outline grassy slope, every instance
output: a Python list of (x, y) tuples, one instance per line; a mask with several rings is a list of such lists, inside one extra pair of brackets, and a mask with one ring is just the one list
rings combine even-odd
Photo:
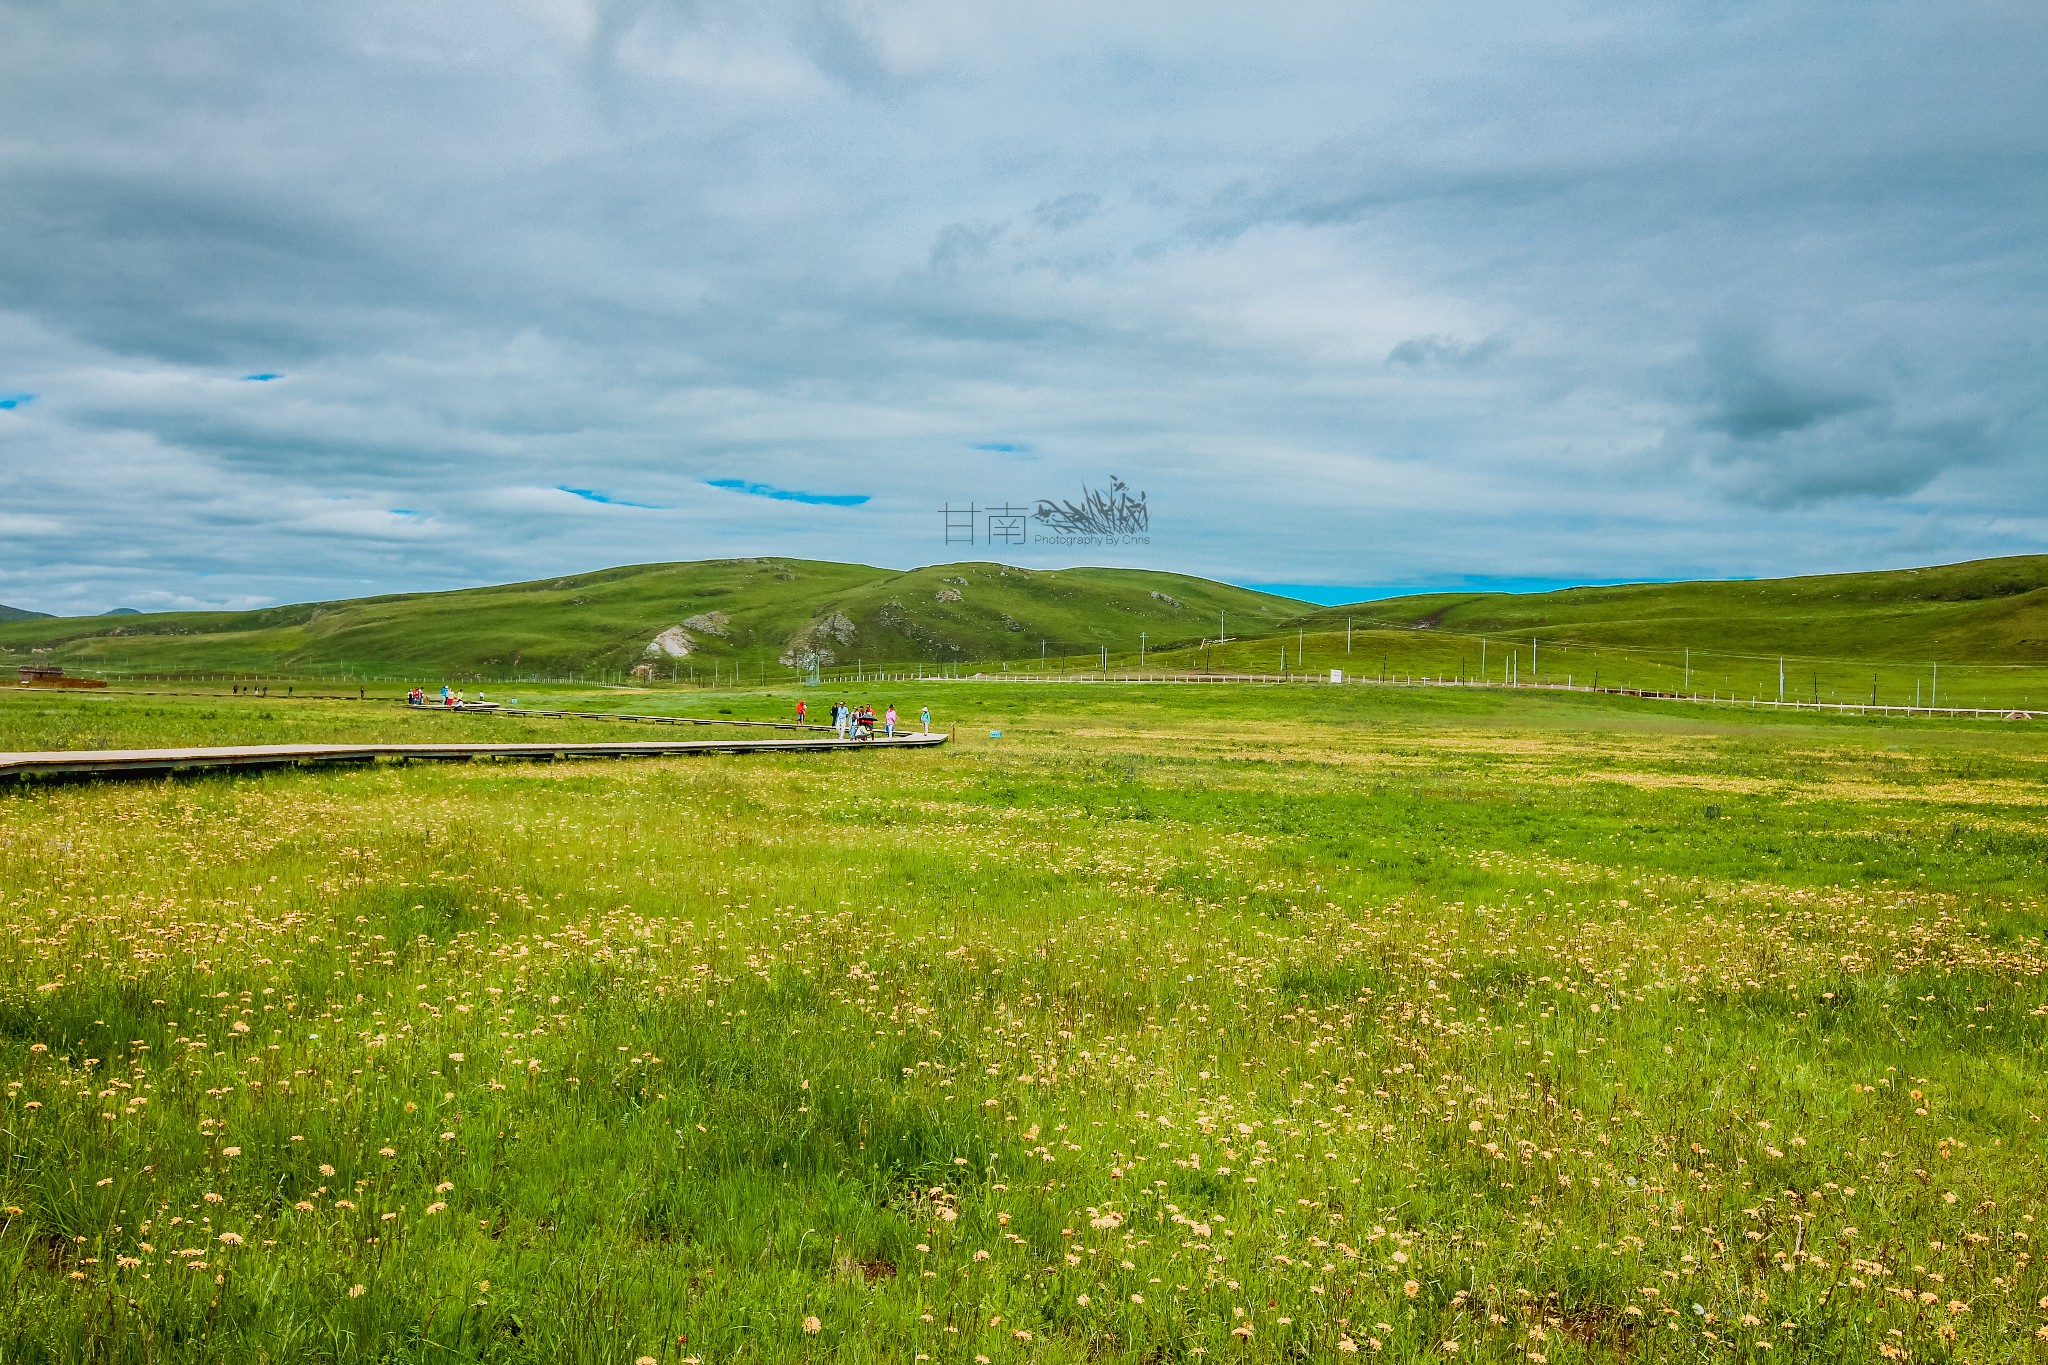
[(0, 604), (0, 621), (9, 621), (49, 619), (46, 614)]
[[(0, 662), (26, 659), (29, 647), (47, 647), (54, 662), (131, 671), (236, 669), (280, 673), (332, 670), (458, 677), (625, 670), (655, 633), (699, 612), (722, 611), (732, 620), (728, 639), (700, 638), (699, 676), (713, 666), (776, 677), (776, 659), (793, 633), (835, 611), (855, 624), (854, 642), (836, 649), (843, 664), (1036, 661), (1045, 640), (1047, 658), (1078, 663), (1106, 645), (1117, 665), (1134, 664), (1142, 631), (1157, 664), (1274, 671), (1287, 636), (1306, 647), (1288, 666), (1455, 675), (1479, 670), (1478, 635), (1492, 636), (1486, 673), (1498, 679), (1505, 652), (1540, 634), (1546, 671), (1615, 684), (1775, 695), (1777, 654), (1803, 661), (1794, 672), (1826, 699), (1910, 700), (1927, 660), (1999, 666), (1980, 682), (1951, 669), (1957, 704), (2028, 704), (2043, 688), (2010, 672), (2013, 665), (2048, 666), (2048, 555), (1899, 571), (1772, 580), (1581, 588), (1546, 594), (1431, 594), (1300, 613), (1304, 604), (1186, 576), (1114, 569), (1026, 570), (983, 562), (903, 571), (782, 558), (633, 566), (529, 583), (242, 612), (52, 619), (0, 623)], [(1174, 648), (1214, 634), (1219, 610), (1238, 644), (1213, 652)], [(1357, 623), (1354, 651), (1343, 650), (1346, 618)]]
[(773, 665), (791, 635), (830, 613), (841, 613), (857, 627), (853, 644), (837, 647), (844, 657), (897, 662), (1038, 656), (1043, 639), (1054, 653), (1084, 653), (1147, 629), (1155, 640), (1198, 638), (1219, 609), (1229, 611), (1233, 629), (1275, 626), (1300, 611), (1302, 603), (1182, 575), (1107, 569), (1032, 571), (982, 563), (935, 566), (908, 572), (792, 559), (752, 559), (632, 566), (548, 580), (443, 593), (400, 595), (254, 611), (56, 619), (0, 625), (0, 644), (19, 658), (41, 646), (55, 662), (133, 670), (317, 670), (345, 665), (370, 673), (424, 670), (439, 675), (621, 670), (638, 661), (652, 636), (692, 615), (717, 611), (731, 618), (728, 638), (700, 637), (703, 662)]
[(1964, 660), (2048, 663), (2048, 556), (2023, 556), (1917, 569), (1768, 580), (1584, 587), (1543, 594), (1432, 594), (1362, 603), (1313, 613), (1309, 628), (1341, 627), (1344, 619), (1409, 628), (1424, 626), (1458, 634), (1529, 635), (1578, 643), (1662, 649), (1688, 645), (1695, 649), (1897, 660)]

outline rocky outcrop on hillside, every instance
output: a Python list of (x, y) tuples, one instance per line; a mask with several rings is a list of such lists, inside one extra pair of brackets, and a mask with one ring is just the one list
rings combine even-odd
[(693, 650), (696, 642), (690, 633), (681, 624), (664, 630), (648, 643), (643, 651), (645, 655), (679, 659), (687, 657)]
[(723, 612), (713, 611), (688, 617), (681, 624), (684, 629), (699, 634), (722, 638), (728, 637), (731, 633), (729, 619)]
[(789, 637), (779, 661), (783, 666), (803, 669), (829, 666), (838, 660), (837, 650), (851, 645), (858, 634), (854, 623), (841, 612), (833, 611)]

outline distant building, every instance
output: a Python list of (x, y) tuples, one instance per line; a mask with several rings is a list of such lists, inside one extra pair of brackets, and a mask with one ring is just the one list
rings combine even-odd
[(19, 682), (21, 686), (30, 686), (80, 689), (103, 688), (108, 684), (99, 679), (67, 677), (62, 666), (47, 664), (24, 664), (19, 667)]

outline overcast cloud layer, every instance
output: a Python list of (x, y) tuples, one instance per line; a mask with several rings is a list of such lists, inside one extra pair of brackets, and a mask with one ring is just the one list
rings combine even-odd
[[(629, 562), (770, 553), (905, 566), (956, 558), (1136, 564), (1253, 582), (1362, 585), (1795, 573), (2039, 551), (2047, 530), (2048, 6), (2015, 3), (1211, 6), (696, 0), (118, 5), (0, 4), (0, 601), (54, 612), (251, 604), (526, 578)], [(1076, 499), (1117, 475), (1148, 496), (1150, 544), (1098, 549), (945, 545), (940, 506)]]

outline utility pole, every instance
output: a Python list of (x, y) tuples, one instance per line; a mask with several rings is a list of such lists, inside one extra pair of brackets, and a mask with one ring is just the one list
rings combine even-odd
[(1932, 684), (1930, 690), (1929, 703), (1930, 707), (1938, 706), (1938, 662), (1934, 662), (1933, 668)]
[(1538, 640), (1532, 636), (1532, 683), (1539, 677)]
[(1348, 656), (1352, 651), (1352, 618), (1347, 616), (1346, 652)]
[(1147, 633), (1141, 630), (1141, 670), (1145, 667), (1146, 659), (1146, 645)]
[(1781, 655), (1779, 663), (1778, 690), (1778, 699), (1781, 704), (1784, 700), (1785, 690), (1785, 678), (1784, 657)]
[(1487, 679), (1487, 642), (1484, 636), (1481, 640), (1482, 650), (1482, 663), (1480, 672), (1483, 681)]
[(1684, 690), (1689, 691), (1690, 685), (1689, 646), (1685, 651), (1684, 680)]

